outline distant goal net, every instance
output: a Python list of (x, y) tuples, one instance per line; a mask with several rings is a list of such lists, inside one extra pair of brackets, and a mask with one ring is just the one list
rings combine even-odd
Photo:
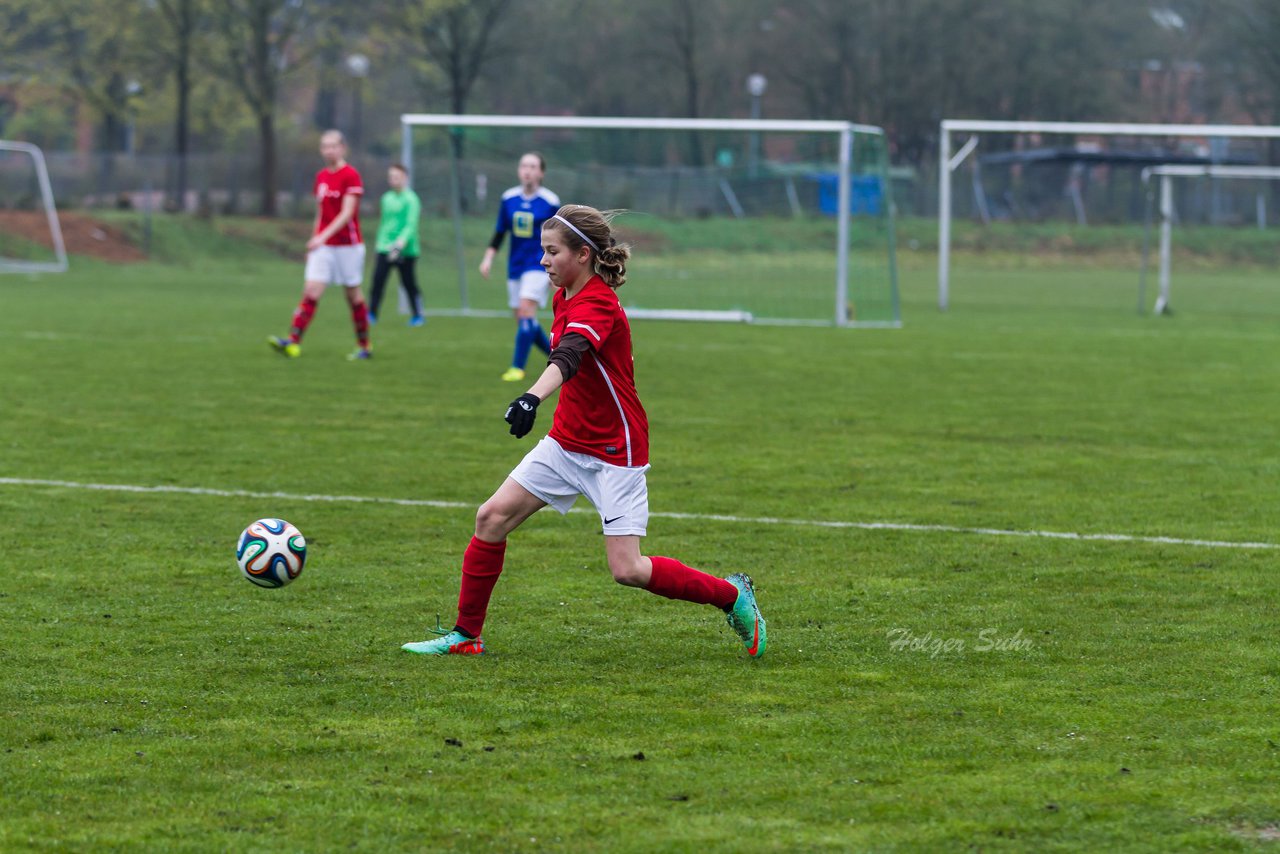
[(601, 118), (404, 114), (402, 120), (402, 158), (423, 201), (424, 263), (424, 300), (428, 314), (507, 315), (506, 260), (510, 237), (506, 239), (487, 282), (477, 268), (492, 235), (502, 193), (518, 185), (516, 166), (522, 154), (536, 150), (548, 163), (543, 184), (562, 201), (624, 212), (613, 223), (621, 239), (633, 246), (633, 259), (618, 297), (632, 317), (868, 327), (900, 325), (892, 197), (883, 129), (839, 121)]
[[(1021, 121), (945, 119), (940, 123), (939, 146), (938, 307), (949, 309), (952, 293), (952, 225), (954, 216), (970, 216), (982, 222), (1015, 217), (1025, 220), (1066, 219), (1081, 227), (1099, 215), (1114, 222), (1138, 222), (1141, 218), (1145, 189), (1139, 176), (1144, 168), (1170, 166), (1205, 168), (1272, 166), (1275, 144), (1280, 138), (1280, 126)], [(963, 166), (969, 175), (957, 188), (954, 179)]]
[[(1263, 183), (1280, 180), (1280, 167), (1161, 165), (1143, 169), (1142, 180), (1149, 187), (1147, 211), (1145, 221), (1141, 271), (1139, 283), (1138, 313), (1146, 313), (1148, 272), (1150, 264), (1150, 236), (1153, 220), (1157, 215), (1159, 220), (1158, 291), (1152, 312), (1156, 314), (1171, 313), (1171, 277), (1173, 228), (1178, 219), (1175, 195), (1175, 179), (1183, 179), (1178, 184), (1191, 185), (1191, 189), (1200, 189), (1199, 185), (1220, 181)], [(1266, 228), (1266, 196), (1260, 191), (1255, 194), (1257, 209), (1257, 224), (1259, 228)]]
[(69, 266), (46, 163), (43, 154), (37, 146), (27, 143), (0, 140), (0, 273), (64, 272)]

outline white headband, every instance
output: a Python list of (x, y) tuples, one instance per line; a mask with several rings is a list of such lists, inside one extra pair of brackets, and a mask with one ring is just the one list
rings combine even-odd
[(581, 238), (598, 253), (602, 250), (586, 235), (568, 220), (556, 213), (552, 218), (562, 222), (566, 225), (576, 234)]

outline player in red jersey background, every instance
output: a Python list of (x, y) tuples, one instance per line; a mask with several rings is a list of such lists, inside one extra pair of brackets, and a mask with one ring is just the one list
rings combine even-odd
[(359, 172), (346, 161), (347, 148), (343, 134), (337, 130), (327, 130), (320, 137), (320, 153), (326, 165), (315, 176), (313, 191), (318, 206), (312, 235), (308, 241), (303, 296), (294, 314), (290, 336), (286, 338), (272, 336), (268, 340), (272, 347), (285, 356), (295, 358), (301, 354), (300, 343), (328, 284), (342, 285), (351, 311), (358, 348), (348, 357), (352, 359), (370, 358), (368, 311), (361, 290), (365, 257), (365, 249), (360, 231), (358, 206), (363, 194), (363, 185)]
[(513, 401), (506, 414), (512, 436), (523, 437), (532, 429), (539, 404), (558, 389), (561, 393), (549, 434), (531, 450), (489, 500), (478, 509), (474, 535), (463, 556), (458, 616), (454, 629), (435, 639), (407, 644), (402, 648), (419, 654), (476, 654), (485, 651), (481, 634), (491, 594), (503, 567), (507, 536), (544, 505), (566, 514), (579, 495), (585, 495), (600, 513), (609, 567), (615, 581), (666, 597), (721, 607), (752, 658), (763, 654), (766, 647), (766, 625), (757, 606), (751, 579), (740, 572), (723, 580), (668, 557), (644, 557), (639, 544), (647, 529), (648, 419), (635, 389), (631, 329), (614, 290), (625, 282), (629, 247), (616, 244), (608, 219), (592, 207), (569, 205), (561, 207), (541, 228), (542, 264), (556, 290), (548, 366), (528, 392)]

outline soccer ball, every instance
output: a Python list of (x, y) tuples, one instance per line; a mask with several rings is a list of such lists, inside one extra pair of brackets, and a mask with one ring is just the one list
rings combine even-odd
[(251, 582), (262, 587), (276, 588), (286, 586), (301, 574), (306, 558), (306, 540), (296, 527), (284, 520), (272, 518), (265, 518), (256, 521), (247, 527), (240, 536), (236, 551), (237, 563), (244, 576)]

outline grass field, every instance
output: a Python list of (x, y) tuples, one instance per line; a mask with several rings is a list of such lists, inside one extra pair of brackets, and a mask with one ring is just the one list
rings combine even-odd
[[(255, 241), (211, 236), (202, 224), (164, 224), (151, 264), (114, 266), (79, 258), (63, 276), (0, 278), (1, 508), (0, 850), (571, 851), (1253, 850), (1273, 847), (1280, 831), (1276, 586), (1280, 301), (1274, 270), (1201, 266), (1177, 278), (1172, 318), (1135, 314), (1136, 270), (1105, 257), (958, 255), (949, 314), (934, 311), (934, 255), (903, 249), (903, 330), (636, 323), (637, 379), (652, 425), (650, 549), (718, 573), (750, 571), (771, 629), (769, 655), (750, 662), (716, 610), (655, 598), (611, 583), (594, 512), (540, 513), (513, 536), (486, 630), (490, 656), (423, 660), (398, 649), (454, 613), (460, 556), (479, 504), (533, 443), (508, 437), (500, 414), (518, 390), (497, 380), (510, 354), (511, 321), (435, 318), (418, 330), (386, 311), (371, 363), (346, 363), (351, 326), (337, 294), (325, 299), (298, 361), (276, 358), (262, 340), (284, 328), (298, 295), (301, 267)], [(292, 520), (309, 538), (309, 563), (298, 583), (277, 592), (241, 580), (231, 552), (242, 527), (267, 514)]]

